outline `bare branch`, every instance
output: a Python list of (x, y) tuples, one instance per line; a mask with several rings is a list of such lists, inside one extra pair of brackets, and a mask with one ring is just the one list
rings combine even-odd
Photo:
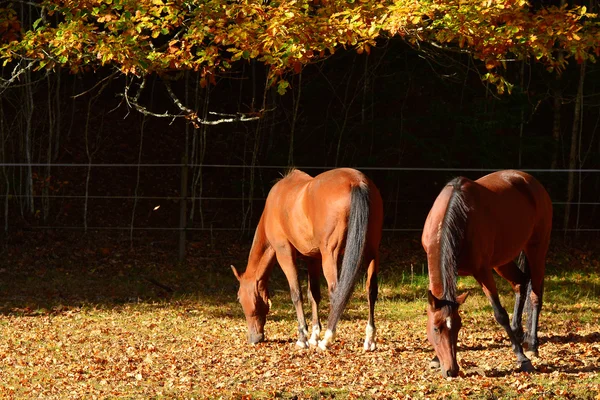
[(173, 91), (169, 82), (168, 81), (164, 81), (164, 85), (165, 85), (167, 91), (171, 97), (171, 98), (177, 107), (182, 111), (189, 114), (196, 114), (196, 112), (190, 109), (183, 105), (183, 104), (177, 97)]
[(265, 111), (272, 111), (270, 110), (259, 110), (261, 111), (246, 114), (242, 113), (228, 114), (213, 112), (209, 112), (210, 115), (220, 116), (229, 118), (222, 118), (215, 120), (209, 120), (199, 117), (197, 112), (185, 106), (178, 98), (173, 91), (169, 83), (165, 82), (166, 89), (175, 105), (183, 112), (180, 114), (173, 114), (168, 112), (160, 113), (153, 112), (138, 103), (139, 96), (145, 85), (146, 80), (144, 78), (135, 96), (131, 99), (128, 95), (129, 86), (126, 87), (123, 95), (128, 105), (144, 115), (162, 118), (169, 118), (173, 119), (180, 118), (185, 118), (195, 125), (217, 125), (225, 123), (244, 122), (259, 120)]
[(12, 71), (10, 79), (6, 80), (7, 79), (0, 78), (0, 94), (7, 90), (12, 83), (21, 75), (32, 68), (36, 61), (30, 61), (28, 65), (24, 66), (21, 65), (21, 62), (18, 63)]
[(70, 97), (74, 99), (84, 95), (94, 90), (100, 85), (104, 82), (115, 77), (119, 71), (115, 71), (115, 72), (99, 81), (98, 83), (91, 88), (83, 92), (76, 95)]

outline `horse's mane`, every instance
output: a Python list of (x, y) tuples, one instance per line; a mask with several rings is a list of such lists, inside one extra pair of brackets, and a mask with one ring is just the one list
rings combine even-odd
[(458, 263), (467, 223), (467, 215), (469, 208), (466, 202), (465, 194), (462, 190), (462, 186), (466, 178), (462, 177), (457, 177), (450, 181), (447, 185), (453, 188), (452, 194), (448, 203), (444, 218), (442, 223), (440, 239), (440, 256), (443, 287), (443, 299), (452, 302), (456, 301), (456, 279), (458, 272)]
[(289, 167), (282, 173), (280, 173), (281, 177), (280, 178), (276, 178), (273, 183), (276, 183), (286, 178), (296, 171), (297, 169), (294, 167)]

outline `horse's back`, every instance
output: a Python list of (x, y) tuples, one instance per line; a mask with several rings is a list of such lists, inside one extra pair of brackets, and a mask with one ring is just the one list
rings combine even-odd
[[(544, 225), (551, 224), (552, 212), (552, 202), (547, 192), (541, 183), (534, 177), (526, 172), (515, 170), (504, 170), (489, 174), (475, 181), (478, 184), (493, 192), (494, 209), (500, 212), (510, 214), (517, 214), (521, 211), (528, 214), (526, 219), (533, 219), (535, 225)], [(506, 218), (505, 214), (499, 217)]]
[[(269, 193), (263, 214), (266, 232), (271, 242), (278, 243), (289, 242), (302, 254), (310, 256), (317, 255), (324, 242), (333, 240), (340, 243), (344, 241), (347, 228), (347, 223), (351, 205), (351, 195), (353, 188), (361, 187), (368, 190), (371, 201), (371, 208), (374, 212), (373, 218), (375, 231), (381, 231), (382, 219), (382, 202), (379, 192), (373, 183), (362, 172), (349, 168), (340, 168), (327, 171), (313, 177), (299, 170), (293, 170), (274, 185)], [(381, 234), (379, 232), (378, 246)]]
[(485, 207), (479, 207), (486, 212), (481, 214), (474, 228), (481, 240), (489, 240), (488, 247), (493, 250), (491, 262), (496, 265), (506, 262), (517, 256), (526, 246), (532, 243), (541, 243), (546, 247), (549, 240), (552, 223), (552, 205), (549, 195), (539, 181), (529, 174), (521, 171), (511, 170), (504, 170), (487, 175), (475, 181), (475, 184), (480, 185), (483, 189), (480, 194), (485, 203)]

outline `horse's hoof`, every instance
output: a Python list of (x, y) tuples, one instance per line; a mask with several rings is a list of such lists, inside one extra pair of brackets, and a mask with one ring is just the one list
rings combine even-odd
[(311, 337), (308, 342), (309, 345), (313, 347), (316, 347), (318, 344), (318, 340), (314, 338)]
[(376, 348), (376, 343), (373, 341), (369, 340), (365, 340), (364, 345), (364, 351), (374, 351)]
[(309, 347), (309, 346), (308, 342), (302, 341), (303, 340), (298, 340), (296, 343), (296, 347), (300, 348), (301, 349), (305, 349)]
[(441, 365), (437, 356), (436, 356), (430, 361), (429, 365), (430, 369), (440, 369)]
[(537, 350), (529, 350), (524, 352), (525, 356), (530, 359), (535, 359), (539, 358), (539, 354)]
[(324, 338), (318, 342), (318, 347), (322, 350), (327, 350), (328, 346), (333, 342), (335, 337), (335, 333), (331, 330), (327, 329), (325, 333)]
[(520, 363), (519, 368), (521, 372), (528, 372), (526, 373), (534, 372), (535, 370), (530, 360), (527, 360)]

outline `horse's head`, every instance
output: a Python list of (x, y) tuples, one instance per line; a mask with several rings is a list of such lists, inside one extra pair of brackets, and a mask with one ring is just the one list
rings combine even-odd
[(458, 310), (459, 306), (464, 303), (468, 293), (457, 296), (456, 302), (438, 299), (433, 295), (431, 291), (428, 291), (428, 303), (427, 312), (428, 316), (427, 331), (428, 340), (432, 345), (439, 360), (442, 374), (445, 377), (457, 377), (459, 369), (456, 357), (457, 353), (457, 341), (459, 331), (462, 325), (460, 316)]
[(243, 309), (246, 319), (248, 327), (248, 333), (247, 337), (249, 343), (254, 344), (258, 343), (264, 340), (264, 326), (266, 321), (266, 317), (270, 308), (270, 302), (268, 294), (267, 283), (265, 280), (257, 280), (248, 278), (244, 276), (246, 274), (239, 274), (235, 268), (231, 266), (233, 272), (240, 284), (238, 295), (238, 299)]

